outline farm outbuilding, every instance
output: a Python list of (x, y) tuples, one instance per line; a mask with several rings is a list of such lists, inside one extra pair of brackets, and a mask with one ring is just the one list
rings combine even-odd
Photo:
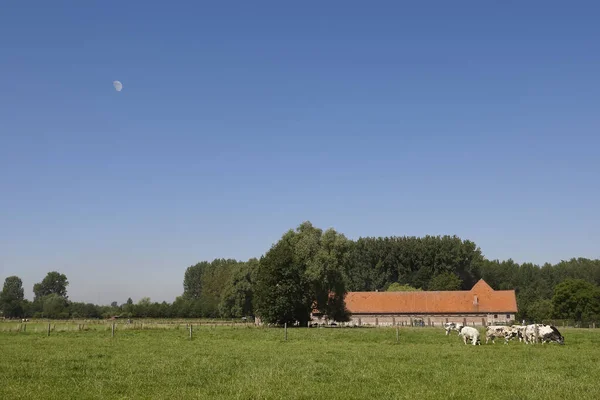
[[(516, 295), (514, 290), (493, 290), (482, 278), (468, 291), (424, 291), (402, 292), (348, 292), (345, 299), (347, 309), (352, 313), (350, 324), (355, 325), (387, 326), (394, 325), (429, 325), (440, 326), (447, 322), (460, 322), (470, 325), (510, 324), (515, 318), (517, 311)], [(321, 315), (314, 313), (312, 318), (316, 322), (324, 322)]]

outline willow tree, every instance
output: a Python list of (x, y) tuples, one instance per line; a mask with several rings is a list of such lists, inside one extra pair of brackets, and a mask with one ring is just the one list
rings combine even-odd
[(254, 297), (255, 314), (268, 323), (292, 323), (297, 322), (304, 326), (309, 322), (311, 311), (317, 311), (337, 321), (345, 321), (349, 316), (344, 304), (344, 297), (347, 292), (344, 273), (346, 259), (348, 255), (349, 240), (332, 229), (326, 231), (313, 227), (310, 222), (305, 222), (295, 230), (290, 230), (260, 259), (256, 274)]

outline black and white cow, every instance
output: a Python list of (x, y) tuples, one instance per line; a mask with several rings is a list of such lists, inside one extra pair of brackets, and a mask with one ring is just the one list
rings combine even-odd
[(513, 331), (513, 332), (509, 339), (516, 337), (519, 339), (519, 343), (524, 341), (526, 326), (520, 325), (512, 325), (511, 327)]
[(539, 333), (539, 329), (544, 326), (542, 325), (544, 324), (530, 324), (525, 326), (524, 335), (524, 340), (525, 344), (535, 343), (536, 341), (536, 329)]
[(452, 330), (455, 330), (460, 333), (461, 328), (464, 326), (462, 323), (448, 322), (444, 324), (444, 328), (447, 336), (448, 335), (449, 335)]
[[(543, 344), (546, 343), (555, 342), (561, 345), (564, 345), (564, 337), (560, 333), (556, 327), (550, 325), (538, 324), (534, 324), (526, 326), (524, 338), (526, 344), (540, 342)], [(537, 329), (537, 335), (535, 334)]]
[(509, 339), (514, 336), (514, 332), (512, 328), (507, 326), (487, 326), (485, 332), (486, 342), (487, 345), (490, 340), (495, 344), (495, 338), (504, 338), (506, 344), (508, 344)]

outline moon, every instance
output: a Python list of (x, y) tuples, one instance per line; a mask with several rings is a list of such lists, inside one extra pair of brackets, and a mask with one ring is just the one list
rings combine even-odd
[(115, 80), (114, 82), (113, 80), (113, 85), (116, 91), (119, 92), (122, 90), (123, 86), (121, 82), (117, 80)]

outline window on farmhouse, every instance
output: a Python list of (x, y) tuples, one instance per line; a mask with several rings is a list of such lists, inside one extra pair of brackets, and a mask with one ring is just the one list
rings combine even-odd
[(511, 315), (509, 314), (507, 314), (506, 317), (507, 319), (511, 319)]
[(497, 313), (496, 315), (495, 313), (494, 318), (497, 319), (498, 317)]

